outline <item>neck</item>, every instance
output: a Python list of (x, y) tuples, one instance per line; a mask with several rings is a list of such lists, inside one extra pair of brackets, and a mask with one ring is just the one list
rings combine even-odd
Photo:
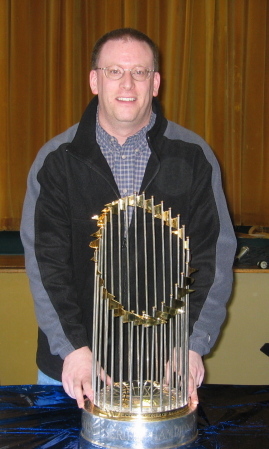
[(99, 110), (98, 115), (98, 120), (101, 127), (110, 135), (116, 138), (119, 144), (123, 145), (129, 137), (134, 135), (140, 131), (143, 128), (149, 124), (151, 116), (151, 110), (148, 116), (143, 121), (138, 123), (132, 122), (117, 121), (117, 123), (109, 122), (103, 118)]
[(134, 135), (137, 133), (148, 124), (150, 119), (145, 123), (139, 125), (141, 126), (134, 127), (126, 126), (127, 127), (121, 126), (121, 128), (120, 129), (112, 126), (106, 126), (106, 124), (102, 123), (102, 120), (99, 120), (99, 123), (102, 128), (110, 135), (116, 138), (119, 144), (122, 145), (125, 143), (128, 138), (129, 137)]

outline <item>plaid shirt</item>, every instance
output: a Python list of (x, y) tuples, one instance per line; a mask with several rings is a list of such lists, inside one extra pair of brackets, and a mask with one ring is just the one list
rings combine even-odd
[(151, 129), (154, 124), (157, 116), (152, 112), (149, 124), (143, 128), (136, 134), (127, 138), (126, 142), (121, 147), (116, 138), (110, 135), (100, 126), (97, 112), (96, 131), (96, 139), (110, 167), (120, 192), (121, 197), (129, 196), (135, 193), (139, 193), (147, 163), (151, 153), (146, 137), (146, 133)]

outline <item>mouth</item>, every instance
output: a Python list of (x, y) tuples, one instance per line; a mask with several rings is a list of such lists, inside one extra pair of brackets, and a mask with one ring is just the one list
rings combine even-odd
[(128, 102), (134, 102), (136, 99), (133, 97), (117, 97), (118, 102), (119, 101)]

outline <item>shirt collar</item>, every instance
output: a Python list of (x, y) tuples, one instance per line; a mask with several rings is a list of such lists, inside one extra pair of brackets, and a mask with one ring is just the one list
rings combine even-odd
[[(132, 147), (133, 145), (138, 146), (138, 144), (140, 148), (144, 146), (145, 143), (147, 147), (146, 133), (152, 128), (155, 123), (156, 119), (156, 114), (152, 111), (149, 123), (140, 130), (134, 135), (128, 137), (126, 142), (122, 145), (128, 147), (128, 146)], [(111, 148), (113, 143), (118, 148), (120, 146), (116, 138), (107, 133), (102, 127), (99, 122), (98, 113), (98, 109), (97, 107), (96, 122), (96, 138), (99, 145), (106, 148)]]

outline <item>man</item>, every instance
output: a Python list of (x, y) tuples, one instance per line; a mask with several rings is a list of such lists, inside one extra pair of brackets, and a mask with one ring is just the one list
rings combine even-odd
[(25, 248), (26, 266), (30, 281), (39, 326), (37, 362), (42, 377), (38, 380), (61, 381), (67, 394), (76, 399), (79, 407), (84, 405), (83, 394), (92, 399), (91, 376), (91, 331), (94, 264), (91, 260), (92, 254), (88, 247), (90, 236), (96, 229), (90, 218), (102, 210), (105, 204), (136, 192), (145, 192), (146, 197), (154, 196), (157, 203), (163, 200), (166, 208), (171, 207), (175, 217), (179, 212), (191, 241), (192, 265), (199, 270), (195, 277), (195, 293), (191, 295), (190, 313), (189, 394), (192, 401), (198, 403), (197, 390), (204, 377), (202, 356), (208, 353), (215, 342), (225, 315), (225, 307), (231, 291), (232, 279), (232, 266), (236, 244), (222, 188), (219, 167), (211, 150), (200, 137), (163, 117), (157, 98), (160, 82), (156, 46), (147, 36), (133, 29), (119, 29), (104, 36), (95, 44), (89, 81), (91, 89), (96, 96), (88, 106), (79, 123), (46, 144), (39, 153), (29, 175), (21, 228), (21, 236)]

